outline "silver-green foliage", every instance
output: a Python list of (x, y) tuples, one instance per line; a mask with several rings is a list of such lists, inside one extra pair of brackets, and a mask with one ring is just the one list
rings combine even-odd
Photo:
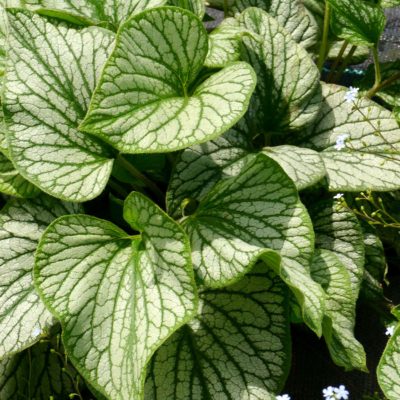
[[(109, 0), (0, 0), (0, 203), (5, 206), (0, 212), (0, 399), (69, 397), (81, 387), (75, 375), (79, 373), (97, 400), (273, 400), (282, 389), (290, 367), (290, 320), (303, 323), (325, 340), (333, 361), (342, 368), (366, 370), (364, 349), (354, 336), (355, 314), (360, 288), (367, 299), (384, 300), (382, 289), (386, 266), (382, 244), (374, 232), (363, 229), (345, 201), (332, 199), (334, 191), (391, 190), (400, 189), (400, 129), (391, 112), (368, 98), (348, 99), (345, 87), (321, 83), (313, 52), (320, 31), (316, 21), (323, 13), (323, 2), (293, 0), (212, 0), (212, 4), (224, 8), (228, 17), (211, 33), (204, 28), (205, 1), (197, 0)], [(381, 8), (364, 3), (329, 0), (334, 12), (330, 26), (339, 37), (357, 45), (376, 46), (384, 24)], [(399, 398), (399, 330), (398, 326), (384, 353), (378, 371), (380, 385), (390, 400)], [(398, 97), (387, 89), (380, 98), (394, 106)], [(60, 325), (65, 357), (55, 352)], [(345, 135), (342, 149), (336, 142)]]

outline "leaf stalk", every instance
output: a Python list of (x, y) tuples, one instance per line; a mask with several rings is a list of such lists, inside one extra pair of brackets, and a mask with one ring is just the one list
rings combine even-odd
[(121, 166), (135, 178), (140, 180), (143, 182), (162, 204), (164, 203), (164, 196), (163, 192), (159, 189), (157, 185), (137, 169), (127, 160), (120, 153), (116, 160)]
[(319, 71), (322, 71), (322, 68), (324, 64), (328, 51), (328, 38), (329, 34), (330, 16), (331, 13), (330, 4), (326, 1), (324, 16), (323, 35), (317, 64)]

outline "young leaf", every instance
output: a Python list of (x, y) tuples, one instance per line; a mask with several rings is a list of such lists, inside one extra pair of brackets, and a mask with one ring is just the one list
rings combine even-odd
[(300, 190), (313, 185), (322, 179), (326, 173), (322, 159), (318, 152), (308, 149), (295, 146), (285, 145), (280, 146), (268, 147), (263, 148), (263, 153), (277, 162), (282, 168), (288, 176), (292, 179), (295, 184), (297, 189)]
[(311, 216), (316, 237), (316, 247), (322, 249), (329, 250), (335, 253), (346, 268), (350, 276), (352, 290), (354, 295), (357, 299), (364, 272), (364, 255), (365, 257), (363, 233), (357, 218), (352, 211), (332, 200), (318, 202), (308, 209)]
[(204, 63), (205, 66), (209, 68), (223, 68), (230, 62), (238, 61), (240, 58), (241, 38), (245, 35), (252, 33), (241, 27), (238, 20), (234, 18), (227, 18), (222, 21), (220, 25), (209, 34), (209, 44), (208, 53)]
[(4, 103), (9, 149), (12, 161), (20, 174), (44, 191), (56, 197), (73, 201), (84, 201), (95, 197), (101, 193), (108, 180), (112, 165), (108, 151), (94, 139), (77, 131), (77, 126), (84, 116), (100, 69), (105, 61), (114, 36), (108, 31), (95, 27), (84, 29), (79, 31), (62, 25), (54, 26), (43, 18), (25, 11), (11, 10), (9, 14), (10, 25), (9, 50), (10, 65), (7, 71), (7, 79), (4, 90)]
[(0, 192), (13, 196), (20, 197), (27, 197), (25, 198), (33, 197), (38, 194), (40, 190), (32, 184), (24, 179), (14, 168), (13, 164), (11, 162), (7, 157), (0, 153)]
[(363, 226), (365, 253), (365, 266), (363, 283), (362, 287), (363, 293), (368, 300), (376, 303), (384, 301), (384, 296), (382, 284), (384, 282), (387, 270), (387, 266), (384, 249), (382, 242), (378, 235), (366, 224), (366, 227)]
[(43, 343), (38, 343), (32, 347), (16, 355), (0, 360), (0, 399), (5, 400), (34, 399), (67, 399), (69, 394), (75, 391), (71, 378), (62, 369), (64, 366), (59, 355), (51, 352), (53, 345), (47, 341)]
[(46, 309), (36, 292), (33, 285), (32, 271), (34, 264), (34, 254), (40, 238), (48, 224), (61, 215), (78, 212), (80, 208), (76, 205), (66, 204), (46, 196), (41, 196), (31, 200), (12, 200), (0, 211), (0, 358), (19, 351), (30, 346), (39, 340), (42, 333), (46, 331), (52, 323), (52, 316)]
[[(323, 91), (324, 100), (318, 117), (313, 125), (293, 139), (291, 142), (320, 151), (324, 162), (328, 177), (329, 191), (359, 191), (371, 189), (378, 191), (397, 190), (400, 186), (400, 128), (390, 112), (369, 99), (357, 99), (355, 103), (350, 103), (345, 100), (346, 88), (335, 85), (323, 84)], [(335, 149), (335, 145), (340, 135), (348, 135), (345, 148), (339, 151)]]
[(324, 336), (333, 361), (338, 365), (343, 367), (347, 370), (356, 369), (367, 371), (366, 364), (366, 355), (362, 345), (358, 342), (354, 336), (355, 314), (355, 309), (357, 297), (353, 294), (351, 285), (350, 276), (346, 268), (335, 253), (328, 250), (316, 250), (311, 267), (312, 277), (322, 286), (326, 293), (326, 308), (325, 312), (327, 317), (324, 323)]
[(389, 340), (380, 360), (377, 370), (378, 381), (381, 388), (388, 400), (398, 400), (400, 396), (400, 323), (398, 323), (394, 331), (393, 335)]
[[(238, 280), (260, 257), (268, 263), (292, 289), (302, 307), (305, 318), (311, 329), (319, 332), (323, 309), (323, 295), (320, 287), (310, 277), (308, 266), (313, 250), (313, 234), (308, 214), (299, 200), (294, 185), (277, 163), (262, 154), (247, 157), (245, 164), (238, 174), (217, 183), (204, 197), (196, 199), (200, 204), (194, 214), (182, 221), (191, 241), (193, 264), (198, 277), (208, 287), (220, 287)], [(276, 253), (280, 253), (281, 261)]]
[(260, 36), (258, 40), (247, 36), (243, 38), (244, 45), (242, 57), (253, 66), (257, 74), (257, 85), (250, 104), (249, 111), (245, 116), (248, 126), (252, 127), (252, 133), (268, 133), (299, 129), (313, 122), (319, 112), (321, 99), (319, 77), (319, 71), (315, 64), (304, 48), (296, 43), (285, 30), (279, 25), (277, 21), (265, 12), (256, 8), (248, 8), (239, 17), (240, 25)]
[(331, 22), (332, 31), (339, 37), (348, 41), (354, 45), (362, 45), (373, 46), (377, 44), (385, 26), (386, 20), (383, 10), (380, 5), (373, 4), (362, 0), (327, 0), (334, 10)]
[(63, 328), (63, 343), (73, 364), (95, 389), (112, 399), (128, 400), (142, 398), (146, 366), (153, 353), (175, 330), (191, 319), (196, 308), (197, 297), (191, 264), (188, 239), (180, 227), (152, 202), (141, 194), (134, 192), (125, 200), (124, 219), (135, 229), (140, 231), (142, 235), (130, 236), (110, 222), (84, 215), (61, 217), (49, 226), (43, 235), (36, 254), (35, 284), (43, 300), (54, 315), (61, 320)]
[(187, 400), (218, 399), (222, 400), (237, 399), (272, 400), (281, 388), (288, 372), (290, 353), (289, 324), (286, 301), (286, 293), (280, 280), (264, 267), (257, 267), (236, 284), (222, 289), (213, 290), (209, 289), (201, 293), (199, 312), (196, 318), (189, 324), (173, 335), (157, 352), (152, 361), (146, 385), (146, 400), (166, 399)]
[(248, 64), (241, 62), (233, 63), (198, 84), (199, 73), (204, 63), (208, 49), (207, 32), (198, 18), (185, 10), (172, 7), (160, 7), (135, 16), (122, 26), (117, 36), (117, 43), (114, 51), (107, 62), (98, 86), (94, 94), (88, 114), (81, 125), (82, 130), (95, 134), (122, 152), (129, 153), (141, 153), (170, 152), (217, 137), (237, 122), (246, 111), (256, 80), (254, 72)]

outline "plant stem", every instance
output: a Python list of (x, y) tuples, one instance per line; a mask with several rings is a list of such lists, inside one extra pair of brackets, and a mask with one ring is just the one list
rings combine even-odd
[(224, 19), (227, 18), (228, 14), (228, 0), (223, 0), (223, 7), (224, 15)]
[(381, 83), (381, 73), (379, 61), (378, 46), (376, 45), (375, 44), (372, 50), (374, 63), (375, 71), (375, 81), (373, 87), (367, 92), (366, 97), (371, 98), (373, 94), (377, 91)]
[(348, 65), (357, 48), (358, 47), (353, 45), (350, 50), (348, 54), (346, 56), (335, 78), (335, 82), (338, 82), (340, 79), (344, 71)]
[(349, 44), (347, 40), (345, 40), (342, 45), (338, 55), (335, 60), (331, 68), (331, 70), (327, 78), (327, 82), (332, 82), (333, 77), (334, 79), (335, 72), (337, 68), (343, 57), (343, 55), (348, 45)]
[(317, 64), (319, 71), (322, 71), (322, 68), (324, 64), (327, 53), (328, 43), (329, 28), (330, 22), (330, 4), (326, 1), (324, 17), (323, 35)]
[(108, 183), (110, 187), (118, 193), (122, 198), (126, 198), (128, 196), (129, 192), (123, 187), (118, 183), (111, 179), (110, 179)]
[(390, 85), (392, 83), (399, 79), (400, 79), (400, 72), (398, 72), (380, 83), (378, 86), (377, 85), (373, 91), (373, 88), (372, 88), (367, 92), (366, 97), (371, 98), (379, 91), (385, 87)]
[(161, 203), (164, 203), (164, 195), (162, 191), (158, 188), (158, 186), (143, 174), (130, 163), (129, 163), (120, 153), (115, 161), (119, 162), (122, 167), (127, 171), (135, 178), (140, 180), (146, 184), (146, 185), (157, 198)]

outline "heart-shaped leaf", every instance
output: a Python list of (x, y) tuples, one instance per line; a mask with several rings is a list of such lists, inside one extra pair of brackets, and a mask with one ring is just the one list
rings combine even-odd
[(206, 286), (219, 287), (235, 281), (250, 269), (260, 257), (277, 272), (293, 291), (302, 307), (306, 322), (319, 334), (323, 310), (323, 295), (320, 287), (311, 279), (308, 266), (313, 250), (313, 233), (307, 212), (299, 200), (294, 185), (277, 163), (262, 154), (249, 156), (244, 160), (244, 166), (236, 175), (218, 182), (209, 192), (196, 199), (199, 203), (197, 210), (182, 222), (191, 240), (193, 264), (198, 277)]
[(281, 389), (288, 372), (288, 360), (290, 356), (289, 329), (286, 300), (286, 293), (282, 284), (272, 272), (261, 267), (257, 267), (236, 284), (222, 289), (213, 290), (209, 289), (201, 293), (199, 311), (195, 319), (172, 336), (156, 353), (151, 364), (146, 387), (146, 400), (164, 399), (187, 400), (218, 399), (223, 400), (234, 399), (275, 400), (274, 394)]
[[(367, 99), (358, 99), (354, 102), (345, 100), (346, 88), (340, 86), (323, 84), (323, 91), (324, 100), (318, 117), (314, 124), (295, 138), (292, 138), (292, 142), (320, 151), (327, 171), (329, 190), (334, 191), (360, 191), (370, 189), (380, 191), (394, 190), (400, 188), (400, 129), (397, 122), (393, 117), (390, 111)], [(342, 150), (337, 150), (337, 142), (343, 134), (346, 139)]]
[(357, 369), (367, 372), (366, 363), (366, 355), (362, 345), (358, 342), (354, 336), (355, 316), (355, 309), (357, 298), (352, 291), (350, 276), (347, 270), (335, 253), (328, 250), (316, 250), (311, 267), (312, 277), (321, 284), (326, 293), (326, 308), (325, 313), (327, 317), (324, 324), (324, 336), (332, 358), (336, 364), (345, 368), (346, 370)]
[(318, 68), (304, 48), (295, 42), (288, 33), (275, 19), (265, 12), (256, 8), (249, 8), (240, 15), (239, 20), (243, 27), (259, 35), (259, 39), (252, 38), (247, 36), (243, 38), (244, 45), (242, 55), (243, 59), (249, 62), (257, 72), (257, 85), (250, 104), (249, 111), (246, 115), (245, 119), (253, 134), (258, 133), (273, 133), (291, 130), (297, 130), (313, 122), (319, 113), (321, 98)]
[(383, 10), (379, 4), (375, 4), (361, 0), (327, 0), (334, 10), (331, 21), (331, 26), (334, 33), (339, 37), (348, 41), (354, 45), (362, 45), (373, 46), (377, 44), (385, 26), (386, 20)]
[(262, 152), (274, 160), (282, 167), (285, 172), (294, 182), (298, 190), (314, 185), (324, 177), (326, 173), (322, 159), (318, 152), (308, 149), (295, 146), (285, 145), (280, 146), (265, 147)]
[(84, 116), (99, 72), (106, 59), (109, 49), (113, 42), (113, 35), (108, 31), (95, 27), (79, 30), (68, 28), (62, 25), (55, 26), (43, 18), (25, 11), (11, 10), (9, 14), (10, 27), (9, 48), (9, 55), (10, 60), (4, 92), (4, 107), (10, 156), (16, 168), (21, 175), (44, 191), (58, 198), (75, 201), (84, 201), (95, 197), (101, 193), (108, 180), (112, 165), (108, 151), (94, 139), (77, 131), (77, 126)]
[(309, 210), (311, 216), (316, 237), (316, 247), (334, 252), (346, 268), (350, 275), (351, 285), (353, 292), (353, 296), (357, 297), (364, 274), (364, 259), (365, 255), (363, 234), (357, 218), (352, 211), (342, 206), (339, 202), (331, 200), (316, 202)]
[(32, 274), (34, 263), (34, 254), (40, 238), (47, 225), (56, 218), (63, 215), (77, 212), (81, 209), (76, 205), (66, 204), (46, 196), (41, 196), (31, 200), (12, 200), (0, 211), (0, 359), (5, 356), (20, 351), (25, 348), (40, 340), (41, 334), (47, 330), (52, 323), (52, 316), (47, 310), (34, 289)]
[[(118, 34), (116, 47), (106, 64), (99, 84), (94, 94), (88, 114), (81, 126), (82, 130), (95, 134), (122, 152), (135, 153), (170, 152), (217, 137), (237, 122), (246, 111), (256, 80), (254, 72), (248, 64), (241, 62), (233, 63), (201, 82), (202, 78), (199, 73), (204, 63), (208, 50), (208, 41), (207, 32), (198, 18), (185, 10), (172, 7), (160, 7), (135, 16), (122, 26)], [(152, 40), (158, 41), (156, 46)]]
[(40, 295), (53, 314), (61, 321), (63, 328), (63, 343), (73, 364), (95, 389), (112, 399), (129, 400), (142, 398), (147, 364), (155, 350), (178, 328), (191, 319), (196, 308), (197, 297), (191, 264), (188, 239), (180, 227), (152, 202), (141, 194), (134, 192), (125, 199), (124, 218), (134, 229), (141, 231), (141, 235), (131, 236), (109, 222), (85, 215), (61, 217), (49, 226), (43, 235), (36, 253), (35, 282)]
[(378, 381), (381, 388), (388, 400), (398, 400), (400, 396), (400, 323), (397, 323), (392, 336), (389, 340), (380, 360), (377, 370)]

